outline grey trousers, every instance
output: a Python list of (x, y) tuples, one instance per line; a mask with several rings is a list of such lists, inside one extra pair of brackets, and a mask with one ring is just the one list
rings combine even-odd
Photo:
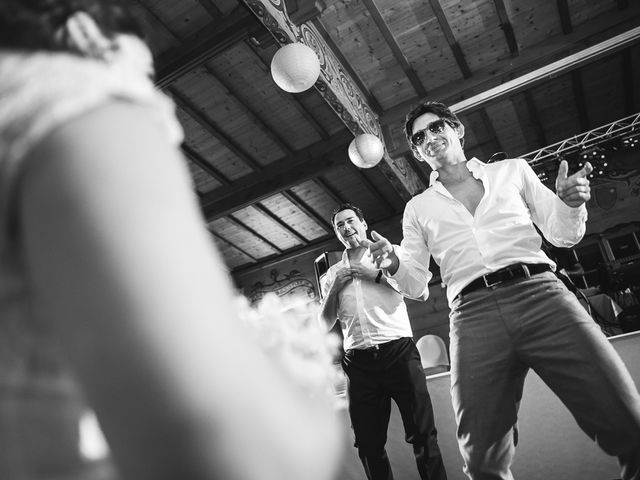
[(527, 278), (511, 281), (493, 289), (482, 289), (457, 297), (453, 302), (450, 317), (450, 340), (452, 399), (458, 427), (457, 433), (460, 450), (465, 462), (465, 473), (473, 480), (509, 480), (513, 478), (510, 468), (517, 438), (517, 413), (527, 372), (531, 367), (570, 410), (582, 430), (607, 453), (618, 457), (622, 480), (640, 480), (640, 395), (620, 357), (576, 298), (552, 272), (545, 272)]

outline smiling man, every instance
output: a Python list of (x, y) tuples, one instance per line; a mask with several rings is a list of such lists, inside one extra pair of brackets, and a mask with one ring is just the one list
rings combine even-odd
[(362, 245), (366, 240), (367, 224), (360, 209), (350, 204), (342, 204), (333, 212), (331, 220), (337, 237), (345, 247), (342, 259), (330, 268), (322, 281), (323, 302), (322, 315), (330, 330), (338, 319), (343, 333), (345, 354), (342, 361), (342, 367), (348, 379), (349, 412), (360, 459), (369, 480), (392, 480), (393, 476), (385, 448), (392, 399), (396, 402), (403, 418), (407, 442), (412, 444), (421, 480), (443, 480), (447, 479), (437, 440), (432, 407), (418, 351), (413, 341), (410, 323), (403, 297), (390, 286), (366, 253), (367, 249)]
[(406, 137), (417, 159), (428, 163), (433, 169), (430, 188), (408, 201), (403, 218), (403, 242), (398, 249), (373, 231), (374, 243), (366, 242), (377, 265), (384, 261), (388, 281), (410, 297), (427, 299), (430, 274), (428, 267), (431, 255), (439, 265), (450, 308), (451, 392), (458, 428), (458, 439), (467, 475), (473, 480), (512, 480), (511, 464), (517, 439), (517, 414), (527, 371), (533, 369), (567, 406), (582, 429), (608, 454), (618, 456), (623, 480), (640, 480), (640, 396), (624, 364), (591, 317), (553, 272), (556, 264), (541, 251), (542, 241), (533, 224), (539, 228), (549, 242), (558, 247), (571, 247), (584, 236), (587, 213), (585, 203), (590, 197), (589, 183), (590, 163), (569, 177), (567, 161), (560, 162), (555, 193), (543, 185), (524, 159), (510, 159), (490, 164), (467, 158), (463, 150), (464, 126), (448, 107), (438, 102), (426, 102), (408, 114), (405, 129)]

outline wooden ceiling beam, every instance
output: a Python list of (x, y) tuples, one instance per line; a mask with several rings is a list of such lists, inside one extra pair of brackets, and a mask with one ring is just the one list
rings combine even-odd
[[(329, 134), (325, 128), (317, 121), (315, 117), (304, 104), (301, 100), (305, 95), (311, 95), (310, 91), (304, 92), (293, 96), (278, 88), (275, 90), (280, 97), (286, 100), (300, 115), (304, 117), (307, 122), (311, 125), (323, 140), (329, 138)], [(252, 50), (256, 56), (256, 57), (263, 65), (267, 71), (271, 68), (269, 64), (258, 51), (259, 46), (251, 41), (246, 41), (246, 43)]]
[(463, 76), (463, 78), (468, 78), (472, 76), (471, 71), (467, 63), (461, 48), (456, 39), (439, 0), (428, 0), (437, 19), (442, 32), (451, 50)]
[(224, 80), (208, 65), (205, 67), (208, 74), (210, 75), (227, 90), (228, 95), (241, 105), (243, 110), (256, 126), (261, 131), (266, 135), (287, 155), (291, 155), (293, 151), (290, 145), (280, 135), (275, 132), (274, 128), (268, 125), (266, 120), (257, 114), (243, 97), (240, 88), (235, 87), (230, 81)]
[[(518, 57), (500, 61), (482, 73), (467, 81), (455, 82), (441, 88), (432, 90), (428, 97), (446, 102), (456, 113), (473, 111), (494, 100), (520, 92), (557, 75), (563, 74), (623, 49), (637, 42), (640, 38), (640, 27), (635, 26), (606, 40), (574, 53), (576, 48), (590, 43), (594, 36), (601, 38), (603, 32), (601, 23), (597, 31), (592, 28), (586, 29), (576, 28), (573, 33), (565, 37), (552, 39), (540, 47), (525, 51)], [(386, 111), (380, 119), (383, 126), (396, 124), (402, 121), (409, 109), (423, 99), (415, 98)], [(607, 19), (616, 18), (617, 31), (623, 26), (636, 25), (640, 15), (640, 1), (624, 13), (616, 12)], [(389, 154), (396, 157), (410, 150), (404, 141), (390, 149)], [(504, 77), (513, 79), (503, 82)], [(529, 72), (513, 78), (524, 71)]]
[(276, 223), (284, 230), (304, 245), (307, 245), (311, 242), (307, 239), (296, 231), (293, 227), (284, 222), (281, 218), (276, 215), (263, 205), (261, 203), (257, 203), (252, 206), (256, 209)]
[(156, 62), (156, 85), (160, 88), (165, 88), (179, 77), (201, 65), (228, 49), (239, 42), (259, 33), (264, 28), (246, 8), (240, 6), (227, 16), (218, 19), (210, 25), (202, 29), (179, 47), (174, 48), (160, 56)]
[(280, 255), (283, 251), (276, 245), (252, 228), (247, 225), (243, 222), (232, 215), (225, 217), (227, 221), (233, 224), (239, 228), (248, 232), (269, 246), (273, 249)]
[(298, 26), (303, 23), (317, 18), (325, 8), (325, 3), (321, 0), (284, 0), (284, 2), (289, 18)]
[(291, 190), (288, 189), (281, 192), (281, 195), (285, 197), (288, 201), (292, 203), (308, 217), (316, 223), (324, 230), (329, 233), (333, 232), (332, 228), (327, 221), (323, 218), (307, 204), (297, 195)]
[[(638, 25), (640, 18), (640, 2), (636, 2), (624, 11), (615, 11), (601, 16), (598, 22), (577, 26), (570, 35), (559, 34), (536, 46), (522, 51), (517, 58), (505, 58), (474, 72), (473, 78), (450, 82), (446, 85), (431, 90), (428, 98), (437, 99), (450, 104), (479, 94), (505, 82), (540, 68), (555, 61), (562, 59), (588, 46), (597, 43), (605, 36), (613, 36), (624, 33)], [(409, 109), (423, 98), (415, 97), (385, 111), (379, 119), (383, 127), (404, 119)]]
[(320, 175), (325, 172), (349, 161), (347, 155), (348, 146), (352, 138), (351, 134), (345, 130), (327, 140), (323, 140), (293, 155), (272, 163), (262, 171), (245, 176), (227, 187), (222, 187), (203, 196), (202, 203), (203, 212), (208, 221), (227, 214), (247, 205), (252, 204), (264, 198)]
[(640, 26), (627, 31), (559, 60), (493, 88), (465, 100), (461, 101), (450, 107), (457, 113), (467, 112), (480, 108), (486, 103), (531, 87), (549, 79), (574, 70), (594, 61), (616, 52), (640, 40)]
[(259, 171), (264, 168), (254, 159), (239, 145), (208, 118), (199, 111), (196, 108), (187, 98), (174, 87), (167, 87), (167, 90), (171, 95), (176, 105), (200, 125), (248, 166), (255, 171)]
[(365, 6), (392, 52), (396, 60), (401, 67), (414, 89), (417, 95), (421, 97), (426, 97), (427, 91), (401, 49), (383, 17), (382, 14), (375, 4), (373, 0), (362, 0)]
[(505, 36), (511, 55), (516, 57), (519, 53), (519, 49), (516, 37), (515, 36), (514, 30), (507, 12), (504, 0), (494, 0), (494, 2), (498, 16), (500, 20), (500, 26)]
[[(369, 102), (365, 93), (350, 75), (352, 71), (339, 50), (324, 31), (324, 37), (321, 31), (325, 29), (317, 18), (298, 27), (288, 17), (285, 9), (280, 9), (270, 0), (243, 0), (263, 24), (269, 29), (281, 46), (296, 41), (312, 47), (320, 59), (320, 74), (314, 86), (353, 135), (368, 133), (375, 135), (384, 143), (385, 139), (379, 124), (376, 106)], [(385, 152), (379, 168), (403, 200), (407, 200), (424, 187), (411, 167), (402, 157), (393, 159)]]
[(362, 169), (360, 169), (354, 165), (349, 162), (349, 169), (358, 177), (360, 181), (366, 188), (376, 199), (379, 203), (385, 207), (389, 213), (395, 213), (393, 207), (389, 201), (385, 198), (375, 186)]
[(570, 12), (567, 0), (557, 0), (558, 13), (559, 13), (562, 31), (565, 35), (570, 34), (573, 30), (572, 22), (571, 21)]
[(211, 230), (209, 230), (212, 236), (216, 237), (215, 238), (229, 246), (229, 247), (238, 251), (247, 257), (253, 262), (257, 262), (257, 259), (250, 254), (239, 247), (235, 244), (231, 242), (217, 233)]
[(231, 183), (229, 179), (221, 173), (221, 172), (208, 162), (197, 152), (191, 147), (184, 142), (181, 147), (181, 148), (186, 157), (189, 159), (204, 171), (216, 180), (222, 185), (230, 185)]
[(336, 57), (340, 65), (348, 74), (366, 99), (366, 101), (375, 113), (379, 115), (382, 111), (382, 107), (367, 87), (361, 78), (351, 65), (342, 52), (335, 43), (327, 31), (326, 28), (320, 19), (314, 19), (313, 24), (330, 50)]
[(311, 180), (317, 185), (338, 205), (346, 202), (346, 200), (334, 189), (320, 176)]
[(213, 19), (218, 19), (223, 16), (223, 12), (215, 5), (213, 0), (196, 0), (209, 14)]

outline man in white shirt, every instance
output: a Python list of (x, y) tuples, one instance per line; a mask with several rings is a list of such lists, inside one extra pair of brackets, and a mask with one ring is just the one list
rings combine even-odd
[(429, 260), (432, 255), (439, 265), (449, 304), (452, 399), (458, 425), (458, 439), (467, 475), (472, 479), (513, 479), (510, 468), (517, 439), (516, 419), (527, 370), (532, 367), (568, 407), (582, 429), (608, 454), (618, 456), (623, 480), (640, 480), (640, 395), (622, 361), (590, 316), (552, 271), (556, 265), (541, 251), (541, 239), (535, 229), (536, 224), (549, 242), (558, 247), (573, 247), (584, 236), (587, 214), (585, 203), (591, 196), (587, 176), (593, 168), (588, 164), (570, 177), (566, 160), (560, 163), (555, 194), (543, 185), (524, 159), (510, 159), (487, 165), (474, 158), (467, 160), (463, 150), (464, 126), (444, 104), (428, 101), (409, 113), (404, 130), (416, 158), (429, 164), (433, 170), (429, 189), (408, 201), (403, 218), (403, 240), (400, 247), (393, 247), (386, 239), (372, 231), (373, 242), (366, 243), (376, 264), (384, 267), (388, 282), (411, 298), (428, 298)]
[(348, 379), (349, 412), (360, 459), (369, 480), (392, 480), (393, 476), (385, 447), (392, 399), (396, 402), (402, 416), (407, 442), (412, 444), (421, 480), (447, 480), (437, 440), (432, 407), (418, 351), (412, 339), (412, 330), (403, 297), (391, 287), (366, 253), (367, 249), (360, 244), (366, 240), (367, 225), (360, 208), (344, 203), (334, 210), (331, 220), (336, 236), (346, 247), (341, 260), (330, 268), (321, 283), (323, 295), (322, 316), (330, 329), (339, 320), (344, 339), (343, 369)]

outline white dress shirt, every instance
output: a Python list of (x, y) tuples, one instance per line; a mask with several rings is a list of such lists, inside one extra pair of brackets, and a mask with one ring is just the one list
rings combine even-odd
[[(345, 285), (338, 295), (338, 317), (343, 333), (345, 350), (366, 348), (400, 338), (413, 336), (407, 310), (402, 295), (385, 284), (381, 284), (356, 277)], [(332, 266), (321, 280), (321, 287), (325, 298), (335, 278), (336, 271), (342, 267), (349, 267), (349, 258), (345, 249), (341, 260)], [(369, 256), (363, 255), (361, 263), (375, 268)]]
[(473, 216), (437, 179), (438, 173), (433, 171), (429, 189), (411, 199), (406, 206), (403, 221), (403, 241), (396, 251), (400, 260), (399, 269), (388, 281), (411, 298), (427, 299), (428, 295), (428, 283), (432, 275), (428, 270), (431, 255), (439, 265), (443, 283), (447, 285), (447, 295), (449, 304), (468, 283), (481, 276), (515, 263), (546, 263), (555, 269), (555, 264), (541, 251), (541, 239), (534, 227), (534, 222), (549, 242), (558, 247), (572, 247), (584, 236), (587, 213), (584, 204), (577, 208), (569, 207), (544, 185), (524, 159), (509, 159), (487, 165), (472, 157), (467, 163), (467, 167), (476, 179), (480, 179), (484, 187), (484, 194)]

